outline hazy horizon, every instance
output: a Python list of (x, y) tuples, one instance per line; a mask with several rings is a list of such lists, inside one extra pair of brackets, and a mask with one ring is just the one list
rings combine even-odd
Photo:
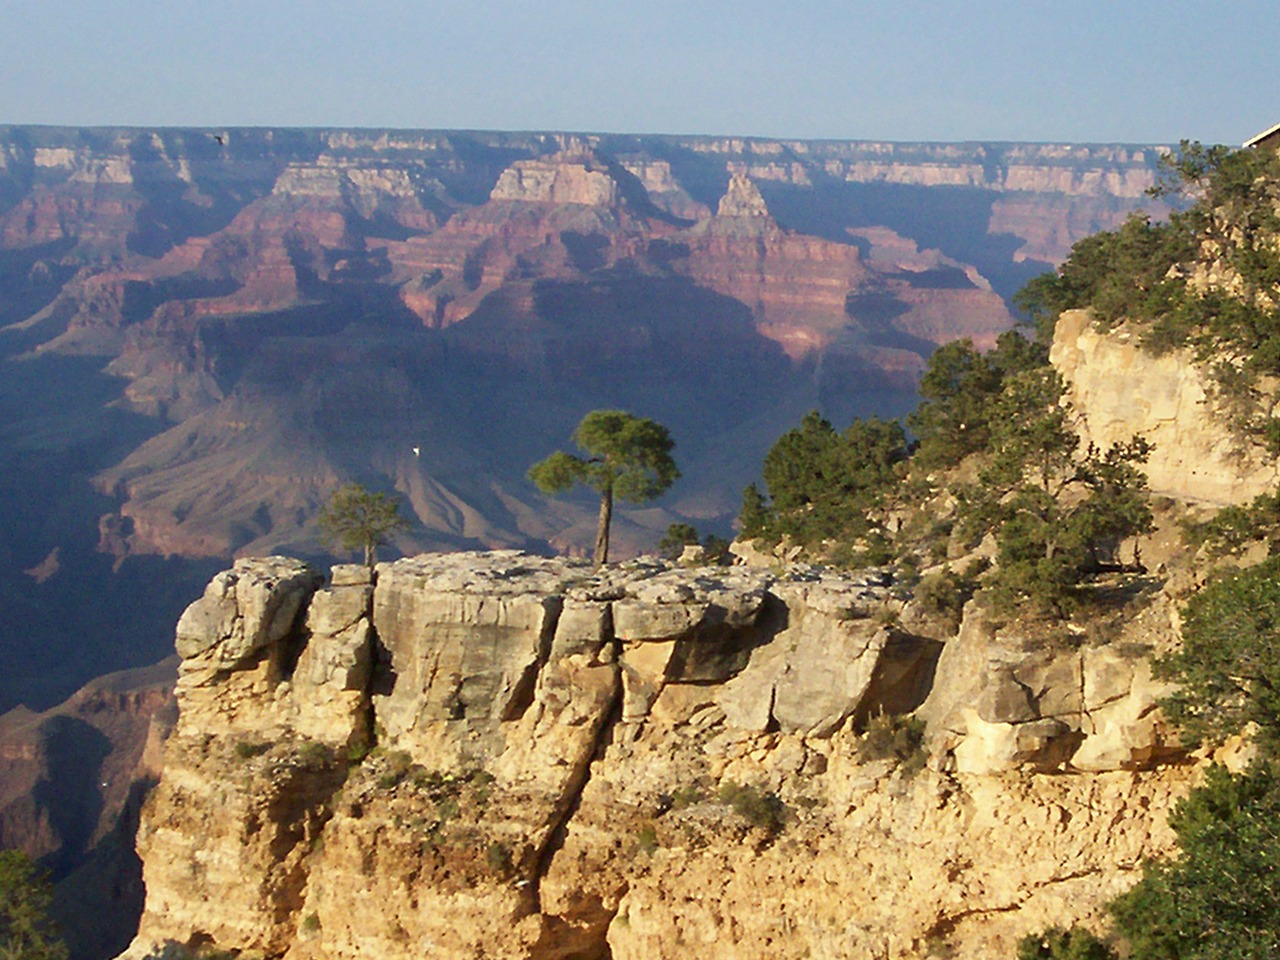
[(549, 0), (535, 7), (506, 0), (477, 4), (372, 0), (356, 8), (325, 0), (303, 6), (246, 0), (107, 3), (85, 0), (53, 0), (37, 5), (0, 4), (0, 124), (117, 127), (283, 127), (755, 136), (774, 139), (918, 142), (1173, 143), (1182, 138), (1237, 144), (1280, 121), (1280, 108), (1254, 94), (1269, 85), (1280, 28), (1270, 6), (1253, 0), (1220, 4), (1210, 11), (1188, 2), (1105, 4), (1094, 0), (1046, 5), (997, 0), (958, 5), (934, 1), (889, 6), (804, 0), (784, 6), (757, 0), (603, 5), (575, 0)]

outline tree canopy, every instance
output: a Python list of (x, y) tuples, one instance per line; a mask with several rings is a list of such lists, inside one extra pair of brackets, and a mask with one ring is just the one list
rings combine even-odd
[(1221, 575), (1194, 595), (1182, 610), (1182, 647), (1156, 662), (1156, 676), (1177, 681), (1179, 689), (1163, 703), (1166, 713), (1178, 724), (1190, 741), (1217, 741), (1242, 731), (1250, 724), (1256, 725), (1259, 741), (1270, 752), (1280, 754), (1280, 557), (1273, 557), (1255, 566)]
[(66, 960), (68, 953), (65, 945), (54, 929), (47, 916), (52, 899), (52, 890), (43, 873), (34, 866), (24, 853), (16, 850), (0, 851), (0, 960)]
[(597, 491), (601, 498), (593, 560), (597, 566), (607, 563), (614, 498), (640, 503), (657, 498), (681, 475), (671, 455), (675, 445), (666, 428), (650, 419), (636, 416), (622, 410), (596, 410), (585, 415), (573, 433), (572, 440), (585, 456), (557, 451), (529, 468), (528, 477), (542, 491), (551, 494), (564, 493), (580, 482)]
[(743, 508), (738, 519), (744, 536), (775, 540), (786, 537), (811, 548), (830, 540), (847, 540), (864, 535), (870, 527), (868, 513), (883, 495), (901, 480), (900, 466), (908, 456), (908, 442), (900, 423), (872, 418), (854, 421), (842, 435), (815, 410), (805, 415), (800, 424), (779, 438), (765, 457), (762, 472), (768, 496), (752, 483), (744, 492)]
[(1153, 529), (1144, 473), (1136, 466), (1146, 460), (1150, 447), (1139, 437), (1104, 450), (1090, 447), (1081, 455), (1079, 438), (1068, 426), (1068, 410), (1061, 404), (1062, 380), (1050, 366), (1023, 370), (1010, 377), (1002, 393), (992, 403), (986, 464), (976, 484), (961, 490), (961, 524), (974, 537), (993, 531), (998, 549), (998, 565), (989, 588), (998, 604), (1008, 608), (1024, 601), (1062, 614), (1072, 605), (1081, 578), (1113, 560), (1120, 541)]
[(348, 483), (338, 489), (320, 513), (319, 524), (325, 542), (345, 550), (362, 550), (365, 564), (372, 569), (375, 561), (377, 547), (384, 544), (391, 533), (408, 526), (407, 521), (399, 514), (399, 501), (393, 495), (372, 492), (357, 483)]
[(913, 460), (927, 469), (952, 466), (970, 454), (985, 450), (990, 442), (990, 424), (995, 411), (993, 406), (1002, 393), (1006, 381), (1015, 374), (1047, 365), (1047, 350), (1044, 345), (1029, 340), (1017, 331), (1007, 331), (998, 338), (995, 348), (985, 354), (978, 352), (967, 338), (941, 345), (931, 356), (919, 387), (920, 403), (906, 421), (918, 443)]
[(1176, 859), (1147, 862), (1142, 880), (1110, 905), (1119, 935), (1128, 942), (1131, 956), (1148, 960), (1271, 960), (1280, 955), (1280, 780), (1273, 763), (1265, 761), (1234, 777), (1221, 766), (1210, 767), (1204, 785), (1193, 790), (1178, 806), (1169, 821), (1179, 840), (1180, 855)]

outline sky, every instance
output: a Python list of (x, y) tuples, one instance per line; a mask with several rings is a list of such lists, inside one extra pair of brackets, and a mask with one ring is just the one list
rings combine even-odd
[(830, 0), (524, 0), (130, 0), (0, 0), (0, 123), (76, 125), (373, 127), (746, 135), (803, 139), (1173, 143), (1183, 138), (1235, 144), (1280, 122), (1280, 17), (1273, 1), (1021, 0)]

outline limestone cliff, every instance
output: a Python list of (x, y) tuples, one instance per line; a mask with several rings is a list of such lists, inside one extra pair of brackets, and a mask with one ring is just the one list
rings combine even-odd
[[(912, 615), (893, 626), (894, 585), (886, 575), (838, 576), (813, 569), (685, 568), (647, 559), (596, 572), (580, 562), (502, 553), (419, 556), (379, 566), (375, 580), (362, 568), (336, 567), (329, 577), (288, 558), (243, 560), (215, 578), (178, 623), (180, 717), (139, 833), (148, 903), (129, 957), (176, 956), (205, 947), (291, 958), (411, 957), (632, 958), (757, 957), (984, 957), (1010, 955), (1016, 937), (1049, 924), (1100, 923), (1104, 901), (1132, 882), (1140, 858), (1171, 849), (1165, 815), (1194, 778), (1194, 767), (1157, 765), (1182, 756), (1160, 729), (1140, 651), (1168, 642), (1173, 625), (1158, 601), (1111, 647), (1004, 636), (971, 617), (954, 641)], [(930, 718), (930, 739), (918, 756), (879, 755), (861, 731), (872, 717), (919, 710)]]
[(1152, 492), (1177, 499), (1219, 506), (1245, 502), (1275, 487), (1280, 477), (1276, 460), (1259, 445), (1234, 437), (1214, 400), (1208, 371), (1184, 350), (1156, 355), (1142, 348), (1137, 332), (1125, 327), (1104, 334), (1096, 328), (1088, 311), (1066, 311), (1057, 322), (1050, 358), (1067, 383), (1066, 397), (1078, 417), (1077, 427), (1084, 441), (1103, 448), (1139, 434), (1154, 446), (1145, 468)]

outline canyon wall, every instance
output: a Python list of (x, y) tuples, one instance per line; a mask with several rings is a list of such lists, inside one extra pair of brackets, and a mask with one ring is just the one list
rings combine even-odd
[[(847, 957), (1006, 956), (1019, 936), (1050, 924), (1101, 924), (1106, 900), (1134, 881), (1140, 858), (1172, 849), (1165, 816), (1197, 775), (1160, 720), (1144, 656), (1173, 642), (1169, 605), (1155, 594), (1112, 644), (1025, 636), (970, 613), (957, 637), (901, 601), (888, 575), (838, 576), (809, 568), (684, 567), (646, 559), (595, 572), (582, 563), (510, 552), (416, 556), (376, 568), (336, 567), (329, 576), (289, 558), (244, 559), (216, 577), (178, 623), (180, 717), (139, 833), (148, 901), (130, 959), (213, 949), (297, 958), (433, 956), (540, 958)], [(896, 718), (914, 710), (929, 720), (924, 741), (893, 740)]]
[(1158, 354), (1141, 347), (1141, 332), (1127, 325), (1105, 333), (1097, 329), (1088, 310), (1065, 311), (1057, 324), (1049, 358), (1066, 381), (1065, 399), (1071, 404), (1082, 439), (1103, 449), (1141, 435), (1153, 446), (1144, 469), (1152, 492), (1181, 501), (1220, 506), (1246, 503), (1260, 494), (1274, 490), (1280, 477), (1275, 458), (1257, 443), (1234, 433), (1222, 404), (1215, 398), (1210, 373), (1184, 349)]

